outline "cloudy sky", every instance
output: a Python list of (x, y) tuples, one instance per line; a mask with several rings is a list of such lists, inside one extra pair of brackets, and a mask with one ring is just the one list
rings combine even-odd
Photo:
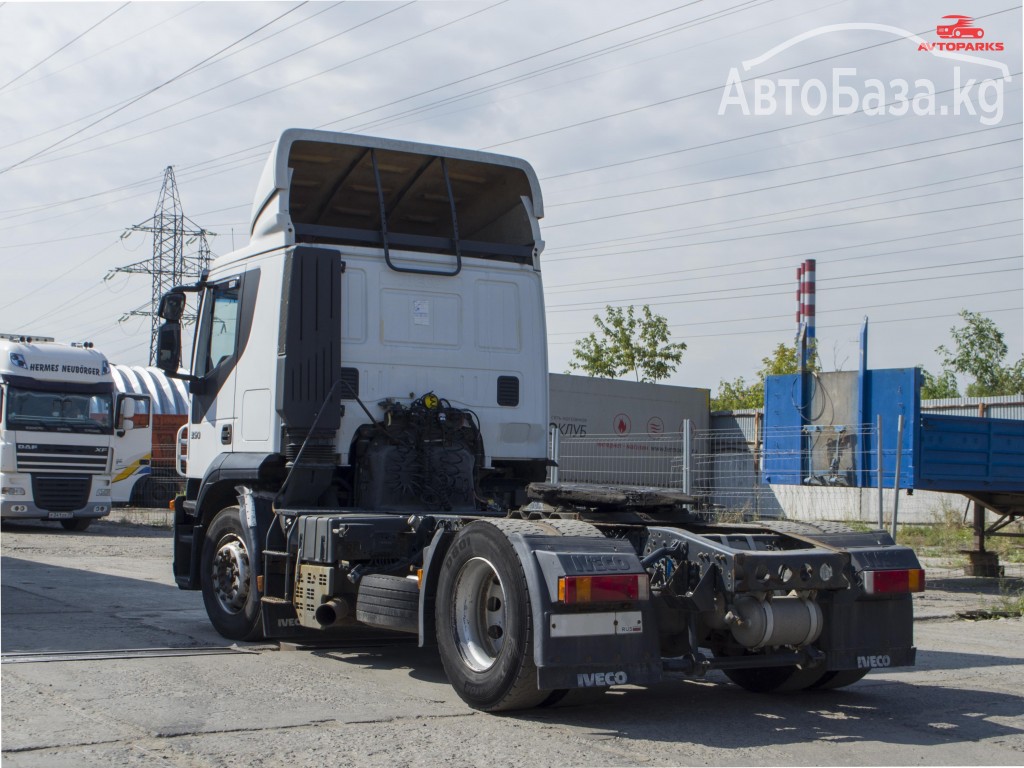
[[(124, 315), (149, 305), (149, 278), (111, 271), (150, 257), (149, 236), (122, 233), (152, 216), (166, 166), (173, 166), (185, 215), (211, 232), (214, 255), (244, 244), (254, 188), (271, 143), (285, 127), (319, 128), (492, 150), (529, 159), (542, 179), (546, 207), (544, 263), (551, 371), (566, 371), (574, 341), (587, 334), (604, 306), (650, 305), (689, 348), (671, 383), (715, 389), (721, 379), (751, 378), (773, 346), (794, 339), (795, 271), (804, 258), (817, 259), (819, 347), (826, 370), (856, 368), (859, 324), (871, 318), (870, 366), (940, 368), (936, 353), (963, 308), (986, 314), (1005, 332), (1012, 360), (1022, 355), (1022, 5), (1012, 0), (930, 3), (901, 0), (641, 0), (476, 0), (469, 2), (0, 3), (0, 330), (92, 341), (117, 363), (145, 364), (149, 346), (149, 320)], [(942, 40), (935, 29), (945, 15), (970, 13), (984, 37)], [(935, 42), (992, 43), (982, 51), (928, 51)]]

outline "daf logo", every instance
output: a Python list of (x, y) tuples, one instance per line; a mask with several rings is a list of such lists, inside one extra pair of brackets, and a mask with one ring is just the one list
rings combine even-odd
[(17, 444), (17, 450), (21, 450), (28, 451), (38, 450), (38, 444)]

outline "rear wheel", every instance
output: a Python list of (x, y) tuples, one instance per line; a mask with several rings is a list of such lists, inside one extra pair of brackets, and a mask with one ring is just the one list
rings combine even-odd
[(479, 522), (468, 526), (456, 536), (444, 561), (439, 581), (436, 605), (437, 638), (441, 659), (452, 686), (465, 702), (476, 709), (494, 711), (529, 708), (541, 704), (552, 692), (537, 689), (537, 672), (533, 657), (533, 631), (530, 601), (522, 564), (504, 532), (491, 523)]
[(746, 690), (757, 693), (787, 693), (812, 688), (826, 673), (822, 668), (803, 668), (792, 666), (731, 669), (722, 670), (730, 681)]
[(823, 677), (811, 686), (812, 689), (819, 690), (829, 690), (842, 688), (853, 684), (864, 678), (867, 674), (869, 670), (839, 670), (826, 672)]
[(222, 510), (215, 516), (205, 537), (201, 560), (201, 584), (204, 602), (209, 617), (215, 629), (224, 637), (236, 640), (256, 640), (262, 638), (261, 607), (258, 594), (253, 585), (253, 575), (238, 505)]

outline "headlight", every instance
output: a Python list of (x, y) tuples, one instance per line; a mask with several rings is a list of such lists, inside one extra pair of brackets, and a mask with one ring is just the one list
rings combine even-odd
[(15, 496), (23, 496), (26, 494), (26, 490), (24, 488), (16, 487), (5, 487), (0, 488), (0, 494), (4, 495)]
[(96, 491), (96, 496), (101, 497), (110, 496), (111, 492), (111, 488), (101, 488)]

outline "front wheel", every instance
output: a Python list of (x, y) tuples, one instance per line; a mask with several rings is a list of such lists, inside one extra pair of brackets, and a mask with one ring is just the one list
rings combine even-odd
[(224, 637), (235, 640), (259, 640), (262, 636), (261, 607), (258, 593), (253, 587), (252, 569), (238, 505), (222, 510), (215, 516), (205, 537), (201, 559), (201, 587), (206, 610), (213, 626)]
[(523, 568), (509, 540), (497, 526), (484, 521), (468, 525), (456, 536), (442, 566), (436, 601), (437, 641), (442, 662), (450, 682), (460, 697), (472, 707), (486, 712), (529, 708), (541, 704), (552, 692), (539, 690), (536, 683), (537, 672), (533, 657), (533, 631), (530, 601)]
[(92, 522), (92, 518), (77, 518), (73, 519), (60, 520), (63, 529), (78, 532), (82, 532), (88, 529)]

